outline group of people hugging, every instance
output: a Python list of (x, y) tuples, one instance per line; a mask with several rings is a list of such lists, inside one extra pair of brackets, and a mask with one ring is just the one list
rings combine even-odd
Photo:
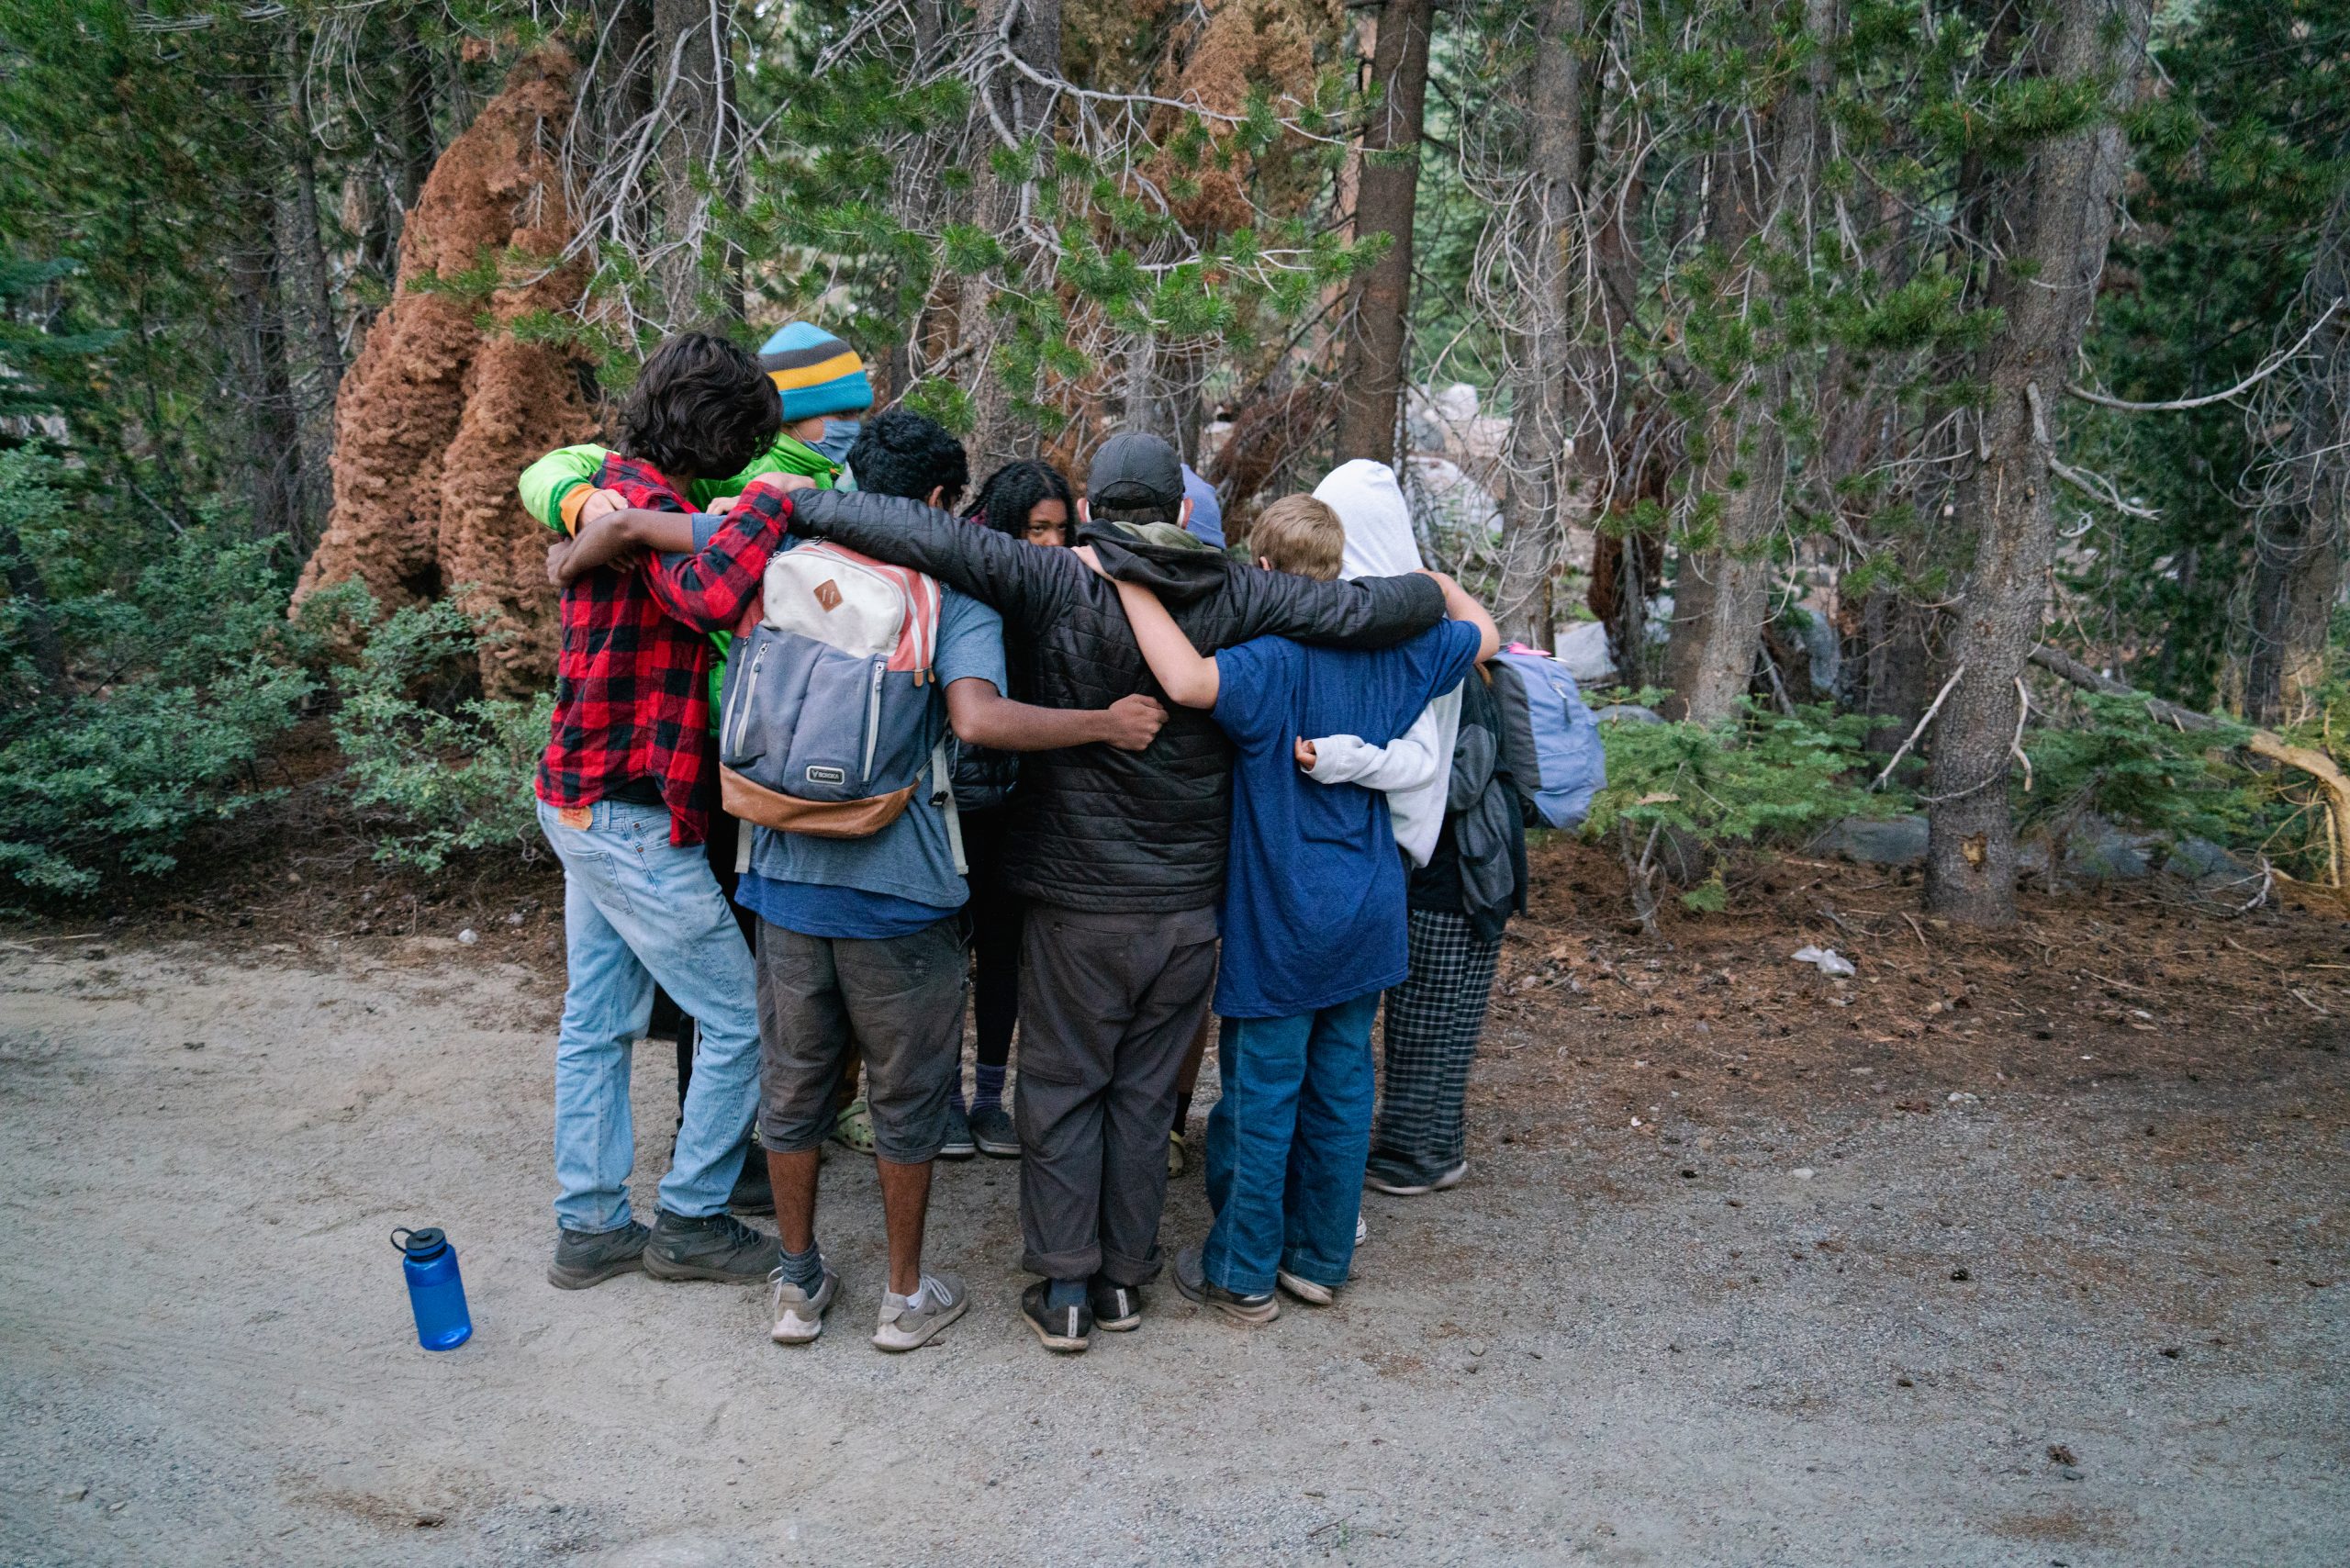
[[(1509, 785), (1484, 664), (1498, 646), (1494, 621), (1449, 577), (1423, 569), (1404, 494), (1387, 465), (1358, 460), (1257, 513), (1241, 560), (1211, 525), (1212, 495), (1156, 435), (1113, 434), (1091, 454), (1083, 498), (1050, 465), (1017, 461), (994, 473), (967, 507), (967, 453), (941, 424), (903, 409), (880, 413), (856, 351), (812, 325), (789, 324), (755, 356), (718, 336), (681, 333), (652, 355), (620, 409), (616, 448), (566, 447), (523, 474), (524, 506), (560, 534), (547, 565), (562, 593), (559, 682), (551, 738), (535, 778), (541, 824), (565, 871), (567, 977), (555, 1070), (556, 1244), (551, 1282), (581, 1289), (621, 1274), (766, 1283), (775, 1342), (816, 1342), (843, 1284), (816, 1235), (820, 1162), (830, 1141), (874, 1158), (888, 1253), (872, 1344), (897, 1352), (928, 1344), (971, 1305), (966, 1281), (924, 1260), (933, 1161), (983, 1154), (1018, 1159), (1024, 1322), (1056, 1352), (1145, 1321), (1169, 1180), (1185, 1171), (1192, 1089), (1212, 1031), (1221, 1087), (1205, 1128), (1208, 1232), (1172, 1258), (1180, 1294), (1245, 1325), (1273, 1321), (1281, 1298), (1326, 1306), (1350, 1279), (1365, 1186), (1404, 1196), (1449, 1189), (1466, 1174), (1462, 1106), (1505, 920), (1525, 906), (1524, 835), (1455, 834), (1455, 823)], [(721, 810), (716, 717), (729, 641), (755, 628), (769, 562), (818, 540), (936, 584), (924, 722), (953, 769), (876, 831), (845, 836), (750, 824)], [(631, 1049), (647, 1033), (658, 989), (682, 1013), (679, 1123), (652, 1226), (632, 1217)], [(968, 994), (977, 1056), (968, 1103), (962, 1061)], [(1384, 1074), (1375, 1073), (1371, 1034), (1385, 999)], [(735, 1217), (772, 1212), (776, 1237)]]

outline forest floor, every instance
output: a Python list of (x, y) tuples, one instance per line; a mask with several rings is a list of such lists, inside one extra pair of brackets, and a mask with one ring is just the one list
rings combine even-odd
[[(1578, 846), (1537, 852), (1538, 907), (1513, 929), (1471, 1104), (1472, 1176), (1449, 1194), (1365, 1200), (1371, 1236), (1340, 1303), (1246, 1331), (1158, 1290), (1143, 1329), (1051, 1358), (1017, 1321), (1015, 1167), (983, 1159), (940, 1170), (930, 1256), (970, 1279), (978, 1303), (940, 1348), (894, 1360), (865, 1344), (880, 1261), (872, 1168), (834, 1150), (820, 1230), (846, 1282), (825, 1340), (801, 1350), (767, 1343), (754, 1291), (626, 1277), (581, 1294), (547, 1287), (551, 1038), (560, 994), (560, 881), (543, 867), (421, 882), (318, 844), (267, 848), (113, 916), (0, 928), (0, 1558), (11, 1563), (792, 1564), (1283, 1562), (1983, 1565), (2339, 1564), (2350, 1557), (2350, 933), (2340, 918), (2205, 905), (2162, 879), (2028, 901), (2022, 926), (1990, 935), (1925, 922), (1905, 872), (1782, 857), (1733, 879), (1732, 911), (1627, 935), (1620, 873)], [(388, 1230), (441, 1224), (461, 1249), (477, 1333), (445, 1356), (415, 1348)], [(669, 1050), (638, 1053), (639, 1211), (649, 1211), (675, 1103)], [(1169, 1239), (1188, 1243), (1207, 1217), (1196, 1173), (1176, 1183)], [(1805, 943), (1839, 948), (1859, 969), (1841, 983), (1789, 958)]]

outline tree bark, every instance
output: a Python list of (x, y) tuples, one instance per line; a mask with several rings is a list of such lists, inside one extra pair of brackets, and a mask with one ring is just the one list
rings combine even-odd
[(1336, 455), (1341, 461), (1362, 457), (1392, 465), (1396, 459), (1396, 428), (1404, 377), (1415, 217), (1434, 0), (1385, 0), (1378, 18), (1371, 74), (1383, 97), (1362, 135), (1364, 153), (1354, 217), (1356, 238), (1383, 233), (1393, 238), (1388, 249), (1358, 279), (1347, 309), (1350, 323), (1339, 383)]
[[(958, 348), (968, 349), (972, 427), (966, 440), (975, 478), (1007, 461), (1035, 454), (1035, 422), (1021, 417), (1015, 402), (1035, 389), (1012, 386), (997, 353), (1003, 334), (993, 308), (998, 282), (990, 271), (961, 280), (957, 305)], [(1061, 0), (1019, 0), (1015, 16), (1012, 0), (982, 0), (978, 23), (983, 35), (993, 35), (1010, 21), (1009, 44), (1017, 57), (1042, 73), (1058, 75), (1061, 69)], [(1000, 239), (1007, 253), (1002, 272), (1018, 276), (1035, 260), (1035, 248), (1021, 231), (1020, 214), (1026, 181), (1003, 181), (983, 151), (976, 160), (971, 200), (974, 223)], [(1005, 68), (982, 85), (983, 101), (975, 107), (981, 142), (990, 149), (1001, 144), (990, 111), (1015, 139), (1045, 136), (1051, 98), (1045, 89), (1015, 72)]]
[[(1791, 349), (1766, 337), (1751, 369), (1715, 368), (1707, 405), (1704, 457), (1688, 512), (1712, 538), (1704, 547), (1684, 553), (1674, 583), (1673, 618), (1665, 657), (1666, 716), (1709, 723), (1732, 715), (1750, 687), (1770, 602), (1772, 543), (1781, 525), (1788, 475), (1786, 445), (1780, 420), (1796, 386)], [(1811, 188), (1818, 156), (1819, 106), (1829, 88), (1841, 12), (1840, 0), (1803, 0), (1803, 27), (1813, 50), (1801, 76), (1792, 74), (1748, 135), (1730, 129), (1729, 151), (1718, 157), (1707, 241), (1735, 258), (1720, 290), (1725, 297), (1767, 297), (1765, 252), (1800, 249), (1807, 242)], [(1752, 150), (1768, 134), (1770, 166), (1758, 169)]]
[(1572, 253), (1579, 239), (1583, 169), (1583, 64), (1577, 50), (1584, 31), (1583, 0), (1542, 0), (1536, 12), (1534, 51), (1520, 87), (1527, 122), (1525, 183), (1506, 218), (1504, 251), (1516, 287), (1518, 324), (1511, 349), (1511, 423), (1505, 475), (1501, 571), (1494, 612), (1504, 639), (1548, 647), (1553, 639), (1556, 615), (1553, 584), (1564, 532), (1563, 507), (1571, 490), (1575, 429), (1576, 278)]
[(652, 271), (668, 330), (674, 331), (725, 316), (728, 304), (721, 278), (704, 263), (708, 209), (715, 193), (704, 188), (715, 178), (723, 179), (732, 161), (723, 155), (732, 138), (731, 50), (733, 0), (652, 0), (652, 34), (655, 64), (652, 91), (666, 120), (655, 151), (658, 235)]
[[(2314, 690), (2325, 681), (2327, 634), (2343, 587), (2345, 548), (2350, 548), (2350, 468), (2343, 455), (2350, 432), (2350, 311), (2337, 310), (2325, 320), (2309, 347), (2314, 362), (2300, 374), (2292, 390), (2287, 449), (2271, 463), (2256, 531), (2245, 698), (2246, 716), (2258, 724), (2291, 723), (2303, 715)], [(2309, 309), (2321, 310), (2350, 295), (2350, 197), (2339, 199), (2330, 214), (2304, 295)]]
[(1983, 394), (1972, 464), (1959, 477), (1954, 502), (1975, 543), (1956, 610), (1949, 659), (1962, 672), (1933, 736), (1925, 907), (1936, 915), (1991, 927), (2015, 919), (2015, 832), (2007, 790), (2020, 709), (2020, 674), (2040, 634), (2055, 543), (2051, 497), (2052, 409), (2072, 372), (2114, 227), (2128, 146), (2116, 119), (2129, 103), (2143, 60), (2151, 0), (2060, 0), (2035, 51), (2032, 75), (2053, 81), (2104, 80), (2109, 114), (2083, 129), (2042, 141), (2005, 187), (1965, 194), (2004, 228), (1990, 268), (1989, 300), (2004, 318), (1977, 361)]
[[(290, 535), (297, 559), (306, 557), (311, 542), (302, 518), (302, 445), (288, 364), (280, 236), (278, 175), (272, 146), (251, 149), (239, 176), (238, 229), (227, 250), (225, 271), (233, 310), (231, 359), (237, 377), (237, 400), (243, 405), (245, 487), (254, 538)], [(255, 61), (243, 90), (256, 126), (277, 128), (275, 61), (265, 57)]]

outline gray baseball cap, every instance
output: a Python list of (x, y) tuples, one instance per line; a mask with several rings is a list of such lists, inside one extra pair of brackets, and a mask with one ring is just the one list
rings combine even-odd
[(1126, 510), (1154, 509), (1165, 512), (1168, 521), (1173, 521), (1185, 495), (1180, 458), (1171, 444), (1155, 434), (1132, 431), (1113, 435), (1095, 453), (1088, 471), (1086, 498), (1091, 507)]

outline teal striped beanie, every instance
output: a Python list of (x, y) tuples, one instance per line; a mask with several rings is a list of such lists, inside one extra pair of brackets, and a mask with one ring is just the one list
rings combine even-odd
[(818, 416), (862, 412), (872, 405), (875, 397), (862, 360), (846, 342), (811, 324), (797, 321), (785, 324), (765, 342), (758, 362), (778, 390), (786, 423)]

